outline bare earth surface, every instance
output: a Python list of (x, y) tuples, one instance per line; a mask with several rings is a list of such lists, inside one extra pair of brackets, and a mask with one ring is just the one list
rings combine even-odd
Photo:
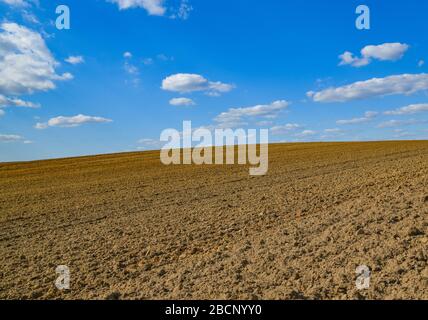
[[(135, 153), (13, 164), (0, 164), (0, 298), (49, 299), (102, 299), (106, 298), (137, 299), (363, 299), (428, 298), (428, 141), (413, 142), (335, 143), (271, 145), (269, 151), (270, 164), (268, 175), (261, 177), (250, 177), (246, 166), (165, 166), (160, 163), (158, 152)], [(54, 286), (57, 265), (67, 265), (71, 271), (71, 290), (61, 292)], [(364, 291), (357, 291), (355, 268), (360, 265), (368, 265), (372, 272), (370, 288)]]

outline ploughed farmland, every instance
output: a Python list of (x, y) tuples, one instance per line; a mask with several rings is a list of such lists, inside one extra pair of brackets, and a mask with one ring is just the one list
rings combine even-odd
[[(246, 165), (186, 165), (164, 166), (159, 159), (159, 151), (109, 155), (19, 163), (0, 163), (0, 298), (47, 299), (161, 299), (355, 299), (428, 298), (428, 141), (385, 142), (281, 144), (269, 146), (269, 172), (264, 176), (250, 176)], [(61, 291), (53, 285), (58, 276), (55, 270), (58, 265), (67, 265), (70, 271), (70, 289)], [(357, 290), (355, 269), (362, 264), (371, 269), (370, 287), (365, 290)]]

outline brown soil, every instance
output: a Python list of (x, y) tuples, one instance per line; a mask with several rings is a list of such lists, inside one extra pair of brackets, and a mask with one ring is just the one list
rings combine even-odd
[[(106, 298), (135, 299), (363, 299), (428, 299), (428, 141), (413, 142), (336, 143), (271, 145), (269, 173), (262, 177), (250, 177), (246, 166), (165, 166), (160, 163), (158, 152), (133, 153), (22, 163), (0, 164), (0, 298), (47, 299), (102, 299)], [(54, 286), (57, 265), (68, 265), (71, 271), (71, 290), (61, 291)], [(357, 291), (355, 268), (360, 265), (368, 265), (372, 273), (370, 289)]]

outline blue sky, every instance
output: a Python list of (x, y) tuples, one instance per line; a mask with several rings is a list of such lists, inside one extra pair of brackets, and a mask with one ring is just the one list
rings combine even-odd
[[(0, 161), (15, 161), (160, 148), (159, 138), (161, 131), (168, 128), (181, 129), (183, 120), (191, 120), (194, 127), (270, 128), (270, 142), (428, 139), (428, 45), (426, 41), (428, 4), (419, 0), (397, 1), (363, 1), (371, 9), (371, 30), (357, 30), (355, 9), (361, 1), (326, 1), (176, 0), (72, 0), (64, 1), (0, 0)], [(55, 7), (65, 3), (71, 10), (71, 30), (58, 30), (55, 26)]]

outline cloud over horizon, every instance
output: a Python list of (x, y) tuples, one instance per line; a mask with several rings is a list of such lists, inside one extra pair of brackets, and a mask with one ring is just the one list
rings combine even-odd
[(113, 121), (110, 119), (99, 117), (89, 116), (80, 114), (75, 116), (70, 117), (60, 116), (53, 118), (44, 123), (37, 123), (35, 126), (36, 129), (46, 129), (49, 127), (57, 127), (68, 128), (77, 127), (84, 124), (91, 123), (108, 123)]
[(316, 92), (312, 91), (307, 92), (307, 96), (315, 102), (329, 103), (330, 102), (345, 102), (355, 100), (401, 94), (406, 95), (410, 95), (420, 91), (428, 91), (428, 74), (422, 73), (420, 74), (406, 74), (389, 76), (384, 78), (374, 78), (364, 81), (360, 81), (347, 85), (339, 87), (333, 87)]
[(15, 142), (22, 141), (24, 139), (23, 137), (18, 135), (4, 134), (0, 134), (0, 142), (5, 143)]
[(347, 120), (340, 120), (336, 121), (336, 124), (341, 125), (359, 124), (371, 121), (372, 120), (378, 115), (378, 112), (370, 111), (366, 111), (363, 117), (355, 118)]
[(395, 110), (387, 111), (383, 113), (386, 115), (401, 115), (414, 114), (424, 112), (428, 112), (428, 103), (424, 103), (426, 104), (414, 104), (402, 107)]
[(408, 120), (391, 120), (380, 123), (377, 127), (378, 128), (388, 128), (400, 126), (404, 126), (420, 124), (428, 123), (428, 120), (410, 119)]
[(215, 117), (214, 121), (221, 127), (235, 127), (246, 124), (246, 120), (261, 118), (266, 119), (273, 119), (277, 117), (280, 111), (285, 109), (291, 104), (285, 100), (278, 100), (269, 104), (263, 105), (259, 105), (248, 107), (235, 108), (231, 108)]

